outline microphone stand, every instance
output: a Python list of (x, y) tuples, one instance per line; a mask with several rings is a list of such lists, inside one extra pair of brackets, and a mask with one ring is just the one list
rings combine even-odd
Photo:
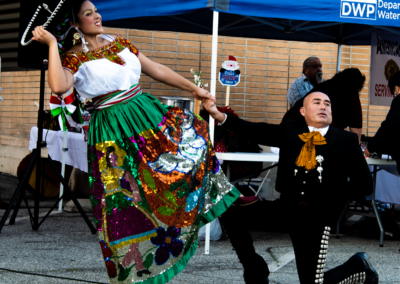
[[(47, 70), (48, 60), (43, 60), (43, 65), (41, 69), (40, 88), (40, 95), (38, 119), (38, 135), (36, 149), (33, 150), (33, 155), (26, 172), (17, 187), (14, 193), (7, 209), (0, 222), (0, 233), (9, 215), (15, 204), (14, 212), (9, 221), (9, 225), (14, 225), (14, 223), (23, 199), (27, 206), (32, 228), (32, 230), (37, 231), (41, 225), (56, 207), (63, 198), (63, 193), (53, 206), (39, 222), (39, 212), (40, 198), (42, 194), (41, 181), (41, 176), (45, 173), (42, 173), (42, 163), (41, 159), (42, 153), (42, 148), (46, 148), (47, 144), (43, 139), (43, 120), (44, 104), (45, 82), (45, 71)], [(65, 180), (56, 167), (50, 156), (48, 156), (48, 161), (52, 167), (63, 186), (65, 191), (69, 193), (75, 205), (92, 233), (94, 235), (97, 231), (91, 222)], [(36, 165), (36, 176), (34, 198), (34, 212), (32, 213), (26, 199), (25, 188), (26, 183), (28, 182), (34, 169), (34, 165)], [(44, 185), (44, 181), (42, 181), (42, 186)]]

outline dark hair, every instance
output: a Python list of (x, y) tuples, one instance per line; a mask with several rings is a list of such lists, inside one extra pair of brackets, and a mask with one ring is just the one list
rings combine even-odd
[(349, 90), (350, 91), (357, 91), (358, 93), (363, 89), (366, 78), (365, 77), (358, 68), (347, 68), (340, 72), (335, 75), (332, 79), (334, 81), (341, 86), (340, 87), (340, 88)]
[(396, 86), (400, 86), (400, 71), (396, 71), (391, 77), (388, 82), (388, 85), (391, 91), (392, 95), (394, 95), (395, 87)]
[(106, 148), (106, 157), (107, 167), (112, 168), (110, 167), (114, 167), (111, 165), (110, 154), (116, 151), (115, 148), (116, 147), (110, 146)]
[(317, 85), (309, 92), (305, 95), (307, 96), (311, 93), (318, 92), (322, 92), (330, 97), (336, 94), (339, 94), (346, 97), (356, 95), (358, 96), (364, 85), (365, 80), (365, 76), (362, 74), (358, 68), (348, 68), (334, 75), (332, 79), (328, 80)]
[(303, 72), (304, 74), (304, 69), (307, 69), (311, 63), (312, 60), (321, 60), (317, 57), (308, 57), (303, 63)]
[(78, 19), (79, 13), (81, 9), (84, 2), (88, 1), (90, 0), (73, 0), (70, 5), (71, 7), (71, 15), (73, 12), (73, 19), (70, 19), (76, 22), (78, 22)]
[(57, 23), (55, 27), (54, 33), (59, 40), (59, 36), (63, 35), (68, 31), (64, 38), (57, 41), (63, 46), (59, 48), (61, 53), (69, 50), (73, 45), (73, 36), (76, 30), (72, 28), (73, 29), (68, 30), (70, 27), (70, 21), (74, 24), (79, 21), (79, 13), (82, 7), (83, 3), (90, 0), (71, 0), (66, 2), (64, 7), (59, 11)]

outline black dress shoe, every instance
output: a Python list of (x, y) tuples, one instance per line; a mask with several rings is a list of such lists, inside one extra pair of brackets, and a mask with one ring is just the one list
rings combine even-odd
[(377, 272), (372, 266), (372, 264), (368, 261), (369, 257), (366, 253), (362, 252), (359, 252), (354, 256), (359, 258), (363, 261), (364, 267), (363, 271), (364, 270), (366, 274), (366, 282), (365, 280), (364, 284), (378, 284), (379, 282), (379, 276)]
[(256, 281), (254, 281), (250, 282), (246, 281), (246, 284), (269, 284), (269, 280), (267, 276), (266, 278)]

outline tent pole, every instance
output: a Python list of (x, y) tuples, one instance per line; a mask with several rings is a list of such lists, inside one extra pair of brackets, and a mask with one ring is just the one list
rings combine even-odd
[[(211, 78), (211, 87), (210, 91), (213, 96), (216, 96), (216, 83), (217, 79), (216, 77), (217, 61), (218, 39), (219, 14), (219, 12), (214, 11), (213, 14), (213, 26), (212, 43), (212, 47)], [(212, 143), (214, 143), (214, 120), (210, 115), (209, 121), (210, 131), (210, 135)]]
[[(213, 11), (213, 23), (212, 46), (212, 51), (211, 74), (211, 90), (210, 90), (212, 95), (216, 96), (216, 78), (217, 61), (218, 39), (219, 16), (219, 12)], [(210, 246), (210, 224), (206, 224), (205, 245), (205, 254), (208, 255)], [(214, 143), (214, 120), (210, 115), (209, 119), (210, 135), (211, 142)]]
[(340, 43), (338, 46), (337, 56), (337, 60), (336, 73), (339, 73), (340, 72), (341, 62), (342, 45), (341, 43)]

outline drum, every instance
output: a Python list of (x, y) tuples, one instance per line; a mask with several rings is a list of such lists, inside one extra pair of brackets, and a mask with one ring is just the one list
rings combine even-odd
[[(45, 197), (51, 198), (59, 196), (60, 185), (60, 181), (56, 173), (47, 158), (42, 158), (41, 161), (42, 170), (41, 179), (41, 185), (43, 184), (41, 195)], [(33, 157), (33, 152), (24, 157), (18, 166), (17, 171), (17, 176), (20, 182), (21, 181), (26, 172), (29, 165)], [(36, 182), (36, 164), (29, 178), (27, 189), (32, 192), (35, 190)], [(72, 171), (72, 166), (66, 166), (65, 171), (65, 176), (67, 181)], [(61, 172), (61, 163), (53, 161), (58, 171)]]

